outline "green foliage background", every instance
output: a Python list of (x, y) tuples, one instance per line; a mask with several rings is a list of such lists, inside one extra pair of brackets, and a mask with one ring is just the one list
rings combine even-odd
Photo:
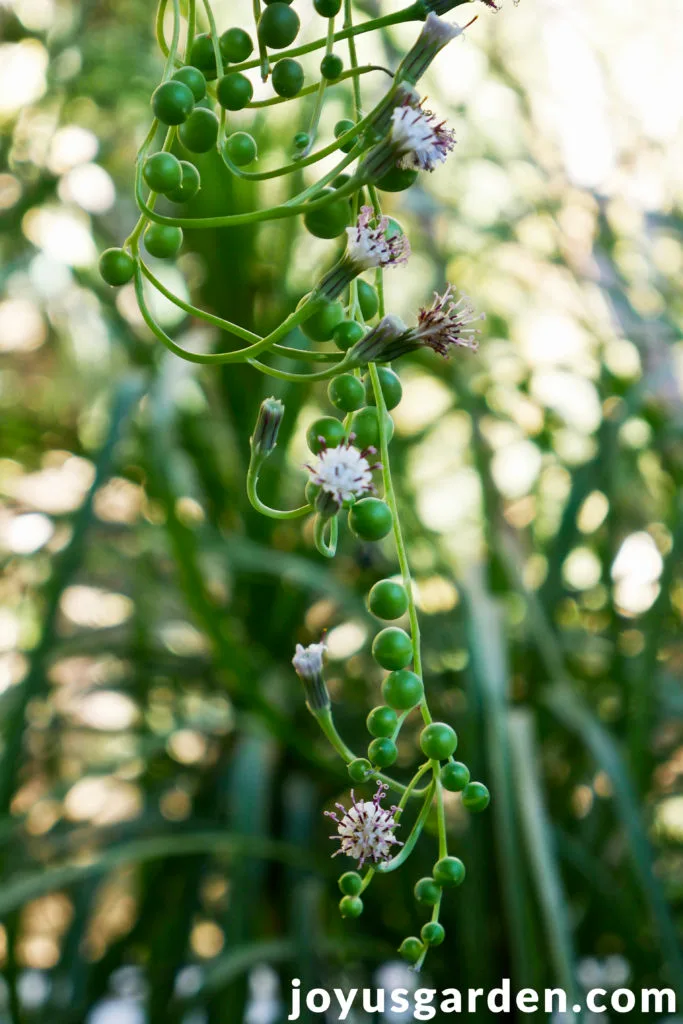
[[(331, 685), (340, 731), (358, 751), (368, 742), (363, 723), (379, 692), (363, 595), (378, 576), (396, 571), (389, 550), (359, 546), (348, 533), (332, 568), (316, 555), (308, 529), (262, 519), (247, 504), (244, 487), (249, 435), (262, 398), (277, 393), (288, 409), (277, 451), (263, 476), (264, 496), (283, 507), (301, 495), (304, 427), (327, 405), (324, 391), (265, 382), (248, 367), (198, 370), (160, 352), (141, 323), (128, 288), (116, 295), (97, 279), (95, 252), (122, 239), (133, 225), (132, 168), (159, 70), (150, 11), (142, 3), (42, 5), (26, 1), (0, 10), (10, 98), (2, 105), (0, 205), (1, 604), (0, 913), (4, 922), (6, 1021), (77, 1022), (123, 985), (122, 967), (141, 968), (145, 1021), (242, 1021), (264, 963), (274, 967), (285, 998), (293, 975), (305, 986), (365, 984), (420, 922), (411, 889), (435, 859), (428, 836), (403, 870), (372, 885), (360, 921), (341, 923), (323, 808), (346, 793), (345, 773), (314, 729), (290, 664), (294, 646), (330, 627)], [(588, 969), (626, 963), (631, 987), (683, 984), (678, 933), (683, 899), (681, 760), (682, 575), (680, 337), (681, 212), (666, 143), (611, 111), (623, 149), (601, 192), (572, 181), (543, 107), (542, 47), (550, 11), (531, 1), (493, 17), (483, 8), (466, 44), (442, 60), (427, 84), (430, 102), (456, 125), (460, 145), (447, 165), (389, 207), (409, 231), (414, 253), (410, 268), (388, 275), (390, 307), (407, 317), (449, 278), (489, 314), (479, 354), (404, 359), (405, 400), (397, 412), (393, 462), (419, 588), (428, 682), (436, 711), (457, 727), (462, 755), (493, 792), (490, 811), (470, 819), (453, 799), (448, 819), (469, 879), (445, 904), (446, 943), (429, 957), (424, 985), (489, 988), (511, 975), (514, 987), (556, 985), (578, 992)], [(263, 333), (297, 302), (332, 249), (279, 221), (258, 231), (188, 232), (179, 267), (204, 307)], [(195, 214), (246, 210), (298, 184), (235, 185), (205, 156)], [(609, 102), (619, 99), (608, 61), (640, 31), (637, 17), (611, 35), (607, 2), (582, 27), (603, 66)], [(275, 162), (305, 118), (305, 104), (252, 120), (263, 158)], [(628, 166), (647, 152), (661, 208), (628, 192)], [(165, 323), (188, 347), (226, 344), (164, 309)], [(416, 31), (404, 28), (374, 43), (391, 63)], [(27, 970), (40, 971), (50, 984), (34, 1006), (27, 997)], [(80, 184), (72, 160), (108, 172)], [(412, 763), (414, 735), (406, 728), (399, 766)], [(335, 90), (330, 124), (345, 111), (343, 93)], [(652, 30), (667, 34), (664, 9)], [(31, 93), (32, 68), (46, 76)], [(218, 7), (221, 26), (235, 15)]]

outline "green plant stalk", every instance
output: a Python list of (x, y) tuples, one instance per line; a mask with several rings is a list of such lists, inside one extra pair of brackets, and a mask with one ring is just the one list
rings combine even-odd
[[(346, 26), (334, 34), (333, 41), (338, 42), (364, 34), (410, 21), (424, 21), (428, 12), (423, 4), (419, 1), (401, 10), (385, 16), (373, 19), (359, 25)], [(324, 47), (327, 42), (326, 38), (320, 38), (312, 42), (287, 49), (278, 52), (278, 59), (285, 57), (297, 57)], [(258, 66), (260, 61), (252, 59), (232, 66), (231, 71), (244, 71)], [(453, 7), (470, 2), (470, 0), (457, 0)]]
[[(175, 354), (188, 361), (203, 364), (221, 364), (237, 362), (250, 362), (255, 365), (254, 355), (270, 348), (277, 341), (288, 334), (297, 326), (314, 314), (321, 304), (322, 300), (313, 298), (295, 311), (272, 332), (249, 347), (230, 352), (218, 353), (194, 353), (181, 348), (159, 327), (148, 308), (144, 295), (141, 270), (138, 265), (135, 274), (135, 290), (142, 314), (147, 324), (163, 344)], [(326, 376), (310, 375), (315, 378), (326, 380)], [(271, 371), (272, 375), (279, 375), (279, 371)], [(334, 370), (323, 372), (333, 374)]]
[(261, 5), (260, 0), (253, 0), (253, 12), (254, 22), (257, 28), (257, 35), (259, 59), (259, 63), (261, 78), (264, 83), (267, 79), (270, 65), (268, 54), (265, 46), (258, 32), (258, 27), (261, 15)]
[(375, 870), (378, 874), (387, 874), (399, 868), (405, 862), (412, 852), (428, 818), (435, 790), (435, 783), (433, 780), (427, 788), (423, 805), (416, 821), (405, 843), (398, 854), (389, 860), (376, 865)]
[[(393, 535), (401, 574), (408, 598), (408, 609), (413, 649), (413, 667), (416, 674), (422, 678), (422, 670), (419, 621), (414, 597), (411, 572), (399, 516), (399, 510), (392, 478), (385, 419), (388, 414), (376, 365), (369, 363), (368, 368), (372, 384), (374, 398), (378, 412), (380, 450), (385, 500), (391, 510)], [(424, 696), (419, 706), (424, 721), (428, 724), (433, 720)]]
[[(247, 104), (247, 109), (260, 109), (298, 100), (318, 91), (323, 82), (316, 82), (301, 89), (294, 97), (276, 96), (263, 100), (252, 101)], [(393, 73), (388, 69), (380, 65), (365, 65), (360, 67), (349, 69), (341, 73), (339, 77), (328, 83), (331, 86), (336, 86), (345, 81), (373, 71), (381, 71), (393, 77)]]
[[(177, 296), (161, 282), (140, 257), (139, 263), (141, 271), (162, 295), (189, 315), (195, 317), (234, 335), (251, 344), (256, 344), (264, 340), (261, 336), (249, 330), (199, 308)], [(292, 348), (274, 343), (271, 349), (273, 353), (279, 354), (296, 361), (305, 361), (339, 363), (343, 360), (342, 356), (336, 353), (325, 353)]]
[[(302, 159), (307, 157), (310, 153), (316, 138), (323, 106), (324, 98), (328, 83), (327, 79), (323, 76), (317, 86), (315, 103), (312, 114), (308, 132), (309, 136), (309, 141), (305, 148), (301, 152)], [(330, 17), (328, 21), (325, 50), (326, 56), (329, 56), (333, 52), (334, 38), (334, 17)]]
[[(226, 155), (223, 149), (219, 150), (226, 166), (237, 176), (245, 180), (268, 180), (297, 171), (306, 166), (310, 166), (335, 152), (340, 151), (340, 147), (357, 136), (371, 122), (375, 112), (371, 112), (364, 118), (347, 131), (326, 146), (302, 160), (292, 162), (270, 171), (256, 172), (246, 172), (235, 166)], [(361, 153), (360, 147), (355, 147), (347, 156), (346, 167)], [(335, 166), (335, 176), (338, 170)]]
[[(357, 755), (349, 748), (340, 735), (334, 723), (332, 714), (329, 708), (310, 711), (332, 747), (347, 764), (357, 759)], [(414, 785), (423, 773), (423, 769), (418, 769), (418, 775), (407, 785), (402, 784), (382, 772), (373, 772), (370, 778), (376, 778), (387, 784), (392, 790), (406, 795), (406, 799), (414, 797), (423, 797), (426, 793), (426, 789), (415, 790)]]
[[(314, 535), (315, 545), (320, 554), (327, 558), (332, 558), (336, 555), (338, 535), (338, 521), (336, 515), (328, 519), (316, 514), (314, 522)], [(326, 540), (326, 532), (330, 537)]]
[(274, 509), (263, 502), (258, 496), (257, 490), (260, 468), (265, 459), (252, 457), (247, 474), (247, 492), (250, 502), (256, 511), (270, 518), (280, 520), (292, 520), (303, 516), (313, 511), (313, 506), (309, 504), (290, 510)]

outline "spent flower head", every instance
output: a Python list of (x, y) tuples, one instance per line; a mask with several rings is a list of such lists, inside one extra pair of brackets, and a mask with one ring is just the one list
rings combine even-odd
[(442, 356), (447, 356), (452, 345), (473, 350), (478, 348), (478, 329), (469, 325), (485, 319), (485, 314), (476, 314), (466, 295), (455, 299), (455, 289), (449, 284), (442, 296), (436, 292), (432, 306), (420, 309), (417, 326), (408, 328), (399, 317), (391, 315), (385, 317), (350, 349), (348, 355), (349, 360), (358, 365), (369, 362), (390, 362), (409, 352), (428, 347)]
[(395, 845), (404, 845), (393, 835), (398, 825), (395, 815), (398, 809), (395, 805), (388, 809), (380, 805), (389, 787), (379, 781), (377, 791), (371, 801), (357, 800), (353, 791), (351, 791), (351, 805), (348, 809), (338, 802), (336, 806), (341, 813), (341, 818), (334, 812), (324, 812), (337, 826), (337, 834), (329, 838), (340, 840), (340, 847), (333, 855), (344, 854), (357, 860), (359, 869), (369, 860), (374, 864), (390, 859), (392, 855), (391, 847)]
[(424, 109), (423, 102), (419, 104), (403, 104), (395, 109), (392, 116), (392, 129), (391, 138), (400, 153), (398, 164), (401, 168), (426, 171), (432, 171), (436, 165), (444, 160), (455, 145), (455, 134), (453, 130), (446, 127), (444, 121), (439, 122), (431, 111)]
[(457, 300), (455, 289), (449, 284), (443, 294), (436, 293), (432, 305), (421, 309), (418, 316), (418, 325), (410, 332), (420, 346), (427, 346), (443, 356), (447, 356), (451, 345), (477, 350), (478, 346), (478, 338), (479, 330), (468, 325), (485, 319), (485, 314), (476, 314), (467, 296), (463, 295)]
[(323, 657), (327, 646), (323, 641), (306, 646), (297, 643), (292, 663), (304, 687), (307, 705), (312, 713), (330, 707), (330, 699), (323, 673)]
[(307, 466), (312, 481), (333, 497), (339, 505), (357, 498), (363, 494), (373, 490), (372, 471), (381, 468), (381, 463), (370, 464), (367, 456), (375, 454), (376, 449), (372, 447), (359, 451), (349, 439), (346, 443), (330, 448), (326, 447), (321, 450), (315, 463)]

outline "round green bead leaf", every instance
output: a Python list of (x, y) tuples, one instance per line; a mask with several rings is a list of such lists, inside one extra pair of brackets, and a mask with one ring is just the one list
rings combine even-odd
[(469, 810), (475, 813), (480, 812), (486, 809), (490, 801), (490, 794), (488, 788), (483, 784), (479, 782), (470, 782), (464, 788), (462, 794), (462, 799), (463, 805)]
[(382, 684), (382, 695), (387, 704), (399, 710), (409, 710), (420, 702), (424, 695), (424, 689), (422, 681), (416, 673), (406, 669), (392, 671), (385, 679)]
[(421, 940), (414, 936), (408, 936), (401, 944), (398, 950), (400, 956), (409, 963), (414, 964), (419, 960), (424, 950), (424, 946)]
[(441, 888), (431, 876), (419, 879), (414, 888), (414, 895), (417, 902), (426, 906), (434, 906), (438, 901), (441, 895)]
[(381, 768), (388, 767), (395, 762), (398, 755), (397, 747), (393, 741), (385, 737), (375, 739), (369, 744), (368, 751), (368, 757), (371, 763)]
[(387, 627), (379, 632), (375, 637), (372, 647), (372, 655), (381, 667), (390, 670), (397, 670), (405, 668), (413, 658), (413, 649), (411, 637), (403, 630), (397, 627)]
[(420, 737), (420, 746), (426, 757), (435, 760), (444, 760), (452, 755), (457, 746), (457, 736), (452, 727), (445, 723), (433, 722), (426, 726), (422, 731)]
[(362, 900), (356, 896), (345, 895), (340, 901), (339, 905), (340, 913), (343, 918), (358, 918), (362, 913), (364, 908)]
[(391, 737), (396, 729), (398, 722), (398, 717), (394, 709), (385, 705), (380, 705), (372, 710), (369, 714), (366, 722), (367, 728), (371, 735), (375, 737)]
[(445, 765), (441, 771), (441, 780), (444, 788), (452, 792), (459, 792), (463, 790), (470, 780), (470, 774), (469, 770), (465, 764), (461, 762), (452, 762)]
[(380, 619), (389, 620), (400, 618), (408, 610), (408, 595), (406, 589), (401, 583), (389, 579), (379, 581), (373, 586), (368, 596), (368, 606), (370, 611)]
[(347, 765), (347, 771), (352, 781), (360, 784), (368, 780), (373, 775), (373, 770), (369, 761), (365, 758), (356, 758)]
[(361, 876), (356, 872), (350, 871), (341, 875), (338, 881), (339, 888), (344, 895), (351, 896), (358, 896), (361, 891), (363, 882)]
[(349, 511), (349, 527), (357, 538), (367, 541), (377, 541), (383, 538), (390, 532), (392, 525), (392, 514), (387, 504), (380, 499), (369, 497), (356, 502)]
[(459, 858), (452, 856), (448, 856), (440, 859), (434, 866), (433, 871), (434, 880), (442, 887), (454, 887), (460, 885), (464, 880), (466, 872), (464, 864)]
[(129, 253), (120, 248), (109, 248), (102, 253), (99, 259), (99, 271), (104, 281), (111, 286), (122, 286), (131, 280), (135, 271), (135, 261)]

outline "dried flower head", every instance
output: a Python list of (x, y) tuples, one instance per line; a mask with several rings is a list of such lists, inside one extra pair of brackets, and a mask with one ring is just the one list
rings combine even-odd
[(348, 809), (339, 803), (335, 804), (342, 815), (340, 819), (335, 812), (324, 812), (337, 826), (337, 835), (329, 837), (340, 841), (340, 847), (333, 855), (344, 854), (357, 860), (360, 869), (368, 859), (375, 864), (390, 859), (392, 845), (404, 845), (395, 838), (394, 831), (399, 826), (395, 816), (398, 809), (395, 805), (388, 809), (381, 807), (381, 801), (389, 788), (379, 781), (377, 791), (372, 801), (358, 801), (351, 790), (351, 805)]
[(376, 450), (373, 446), (360, 451), (350, 441), (333, 448), (323, 448), (314, 464), (305, 466), (310, 471), (311, 480), (334, 498), (338, 504), (358, 498), (363, 494), (373, 490), (372, 471), (381, 468), (381, 463), (370, 464), (366, 456), (375, 454)]
[(426, 345), (443, 356), (447, 356), (451, 345), (477, 350), (479, 329), (468, 326), (473, 323), (485, 319), (485, 314), (475, 315), (474, 309), (467, 296), (463, 295), (456, 301), (455, 290), (450, 283), (442, 295), (435, 293), (434, 302), (430, 307), (421, 309), (418, 316), (418, 324), (410, 333), (420, 345)]
[(377, 218), (371, 206), (365, 205), (361, 209), (355, 226), (346, 229), (347, 237), (347, 254), (349, 259), (362, 270), (380, 267), (384, 268), (407, 262), (410, 254), (410, 245), (406, 236), (399, 232), (390, 232), (390, 219), (385, 216)]
[(392, 116), (392, 140), (401, 154), (397, 164), (402, 168), (427, 171), (432, 171), (436, 165), (444, 160), (455, 145), (455, 132), (445, 126), (445, 122), (439, 122), (432, 112), (424, 109), (423, 102), (417, 105), (404, 104), (395, 109)]

